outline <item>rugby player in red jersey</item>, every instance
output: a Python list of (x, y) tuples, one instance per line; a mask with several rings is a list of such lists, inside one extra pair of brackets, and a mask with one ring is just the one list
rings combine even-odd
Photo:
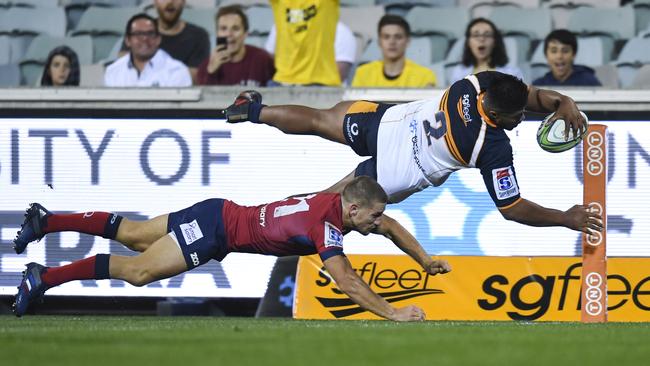
[(261, 103), (261, 95), (253, 90), (240, 93), (234, 104), (225, 109), (227, 121), (232, 124), (247, 121), (267, 124), (289, 134), (311, 134), (350, 146), (357, 155), (371, 157), (358, 165), (354, 171), (326, 191), (338, 192), (355, 176), (367, 175), (376, 179), (389, 196), (389, 203), (400, 202), (414, 193), (431, 186), (440, 186), (455, 171), (467, 168), (479, 168), (486, 188), (499, 211), (506, 219), (533, 226), (562, 226), (587, 233), (602, 230), (602, 218), (583, 205), (576, 205), (565, 211), (547, 208), (521, 197), (515, 169), (510, 141), (504, 130), (512, 130), (524, 119), (524, 110), (556, 114), (550, 121), (562, 118), (574, 133), (585, 128), (585, 121), (572, 99), (555, 91), (528, 86), (514, 76), (492, 71), (485, 71), (462, 79), (451, 85), (440, 98), (433, 98), (395, 105), (362, 101), (343, 101), (329, 109), (316, 109), (303, 106), (266, 106)]
[(356, 273), (343, 253), (343, 234), (353, 230), (365, 235), (372, 232), (384, 235), (417, 261), (429, 275), (449, 272), (451, 268), (447, 262), (430, 258), (414, 237), (397, 222), (382, 215), (388, 198), (386, 193), (376, 181), (366, 176), (352, 179), (340, 193), (322, 193), (291, 197), (284, 200), (253, 207), (241, 206), (225, 199), (209, 199), (177, 212), (162, 215), (146, 221), (133, 221), (107, 212), (90, 212), (74, 214), (54, 214), (35, 202), (28, 208), (25, 220), (14, 242), (16, 253), (22, 253), (28, 244), (51, 232), (74, 231), (116, 240), (131, 249), (142, 253), (132, 257), (100, 254), (59, 267), (46, 267), (36, 263), (28, 263), (15, 299), (14, 314), (22, 317), (33, 302), (42, 297), (48, 289), (73, 280), (96, 279), (121, 279), (135, 286), (141, 286), (188, 271), (213, 259), (220, 261), (230, 252), (254, 253), (279, 256), (319, 254), (327, 271), (341, 290), (362, 307), (384, 318), (399, 321), (418, 321), (426, 318), (423, 310), (416, 306), (394, 307), (374, 292)]

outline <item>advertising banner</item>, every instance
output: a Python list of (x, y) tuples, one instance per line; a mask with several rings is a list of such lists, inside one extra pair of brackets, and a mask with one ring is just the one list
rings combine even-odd
[[(0, 295), (14, 295), (24, 264), (33, 261), (54, 267), (98, 253), (134, 255), (118, 243), (75, 233), (58, 233), (28, 247), (22, 256), (13, 252), (11, 243), (22, 222), (24, 211), (30, 202), (40, 202), (50, 210), (60, 212), (109, 211), (135, 219), (145, 219), (181, 209), (201, 200), (214, 197), (227, 198), (244, 205), (257, 205), (297, 194), (315, 192), (329, 187), (351, 172), (366, 158), (357, 156), (350, 148), (318, 137), (287, 135), (271, 127), (246, 123), (231, 125), (219, 120), (167, 119), (0, 119)], [(404, 225), (432, 255), (549, 256), (575, 256), (581, 254), (580, 234), (565, 228), (533, 228), (504, 220), (490, 199), (478, 169), (467, 169), (454, 173), (443, 186), (427, 188), (398, 204), (389, 205), (386, 212)], [(603, 122), (609, 130), (608, 217), (608, 256), (650, 256), (650, 219), (645, 208), (650, 196), (650, 122)], [(181, 276), (140, 288), (133, 287), (120, 281), (86, 281), (70, 283), (47, 292), (56, 295), (138, 296), (263, 297), (275, 257), (244, 254), (230, 254), (222, 263), (212, 262)], [(544, 206), (563, 210), (582, 202), (582, 151), (581, 147), (559, 154), (546, 153), (537, 146), (535, 135), (539, 122), (526, 122), (509, 134), (514, 152), (514, 164), (522, 196)], [(385, 238), (349, 233), (343, 241), (347, 254), (396, 254), (401, 252)]]
[[(404, 255), (348, 255), (355, 271), (372, 289), (395, 307), (417, 305), (425, 311), (428, 320), (513, 320), (536, 321), (581, 321), (581, 259), (576, 257), (502, 257), (480, 256), (442, 256), (452, 265), (452, 271), (444, 275), (429, 276), (411, 259)], [(299, 262), (294, 304), (294, 317), (301, 319), (380, 319), (375, 315), (362, 309), (339, 290), (324, 269), (318, 256), (301, 257)], [(650, 320), (650, 258), (609, 258), (608, 263), (608, 320), (616, 322), (646, 322)]]

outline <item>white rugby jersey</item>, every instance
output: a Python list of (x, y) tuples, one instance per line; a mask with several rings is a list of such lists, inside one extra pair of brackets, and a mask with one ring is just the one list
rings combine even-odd
[(377, 180), (389, 195), (390, 202), (400, 202), (412, 194), (432, 185), (439, 187), (454, 171), (465, 168), (480, 168), (486, 187), (497, 207), (506, 208), (515, 204), (521, 199), (512, 161), (512, 149), (505, 131), (494, 124), (483, 110), (481, 103), (484, 91), (491, 82), (497, 72), (483, 72), (455, 82), (440, 99), (424, 100), (392, 106), (384, 114), (379, 125), (377, 141)]

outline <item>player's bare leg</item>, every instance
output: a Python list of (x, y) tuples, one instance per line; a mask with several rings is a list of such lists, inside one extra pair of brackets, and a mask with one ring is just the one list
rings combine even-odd
[(240, 94), (232, 105), (225, 110), (226, 118), (229, 123), (236, 123), (248, 121), (255, 123), (263, 123), (275, 127), (288, 134), (303, 134), (319, 136), (338, 143), (346, 144), (343, 132), (343, 123), (345, 115), (349, 108), (354, 102), (352, 101), (341, 102), (329, 109), (318, 109), (297, 105), (267, 106), (263, 105), (261, 95), (255, 91), (245, 91)]
[(345, 144), (347, 143), (343, 134), (343, 124), (345, 115), (349, 108), (354, 102), (350, 101), (341, 102), (329, 109), (316, 109), (308, 107), (295, 105), (273, 106), (268, 106), (261, 109), (259, 120), (260, 122), (277, 128), (283, 132), (289, 134), (300, 134), (315, 135), (333, 141)]
[(141, 221), (135, 221), (124, 218), (119, 227), (115, 240), (132, 250), (140, 252), (143, 252), (149, 248), (153, 243), (167, 234), (167, 230), (168, 214), (164, 214), (149, 220)]
[(121, 279), (135, 286), (142, 286), (155, 281), (171, 277), (184, 272), (188, 269), (182, 253), (178, 245), (170, 235), (164, 235), (152, 244), (142, 253), (136, 256), (129, 257), (121, 256), (111, 256), (109, 266), (110, 279)]

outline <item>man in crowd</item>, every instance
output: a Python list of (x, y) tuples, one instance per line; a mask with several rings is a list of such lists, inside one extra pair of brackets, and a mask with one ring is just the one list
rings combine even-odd
[(335, 59), (334, 45), (337, 21), (339, 17), (339, 0), (312, 0), (308, 2), (300, 0), (270, 0), (274, 15), (275, 24), (277, 28), (275, 54), (275, 62), (276, 72), (273, 79), (275, 83), (282, 85), (307, 85), (340, 86), (341, 82)]
[[(357, 42), (353, 32), (351, 31), (349, 27), (339, 20), (336, 27), (335, 42), (335, 59), (341, 81), (343, 82), (347, 80), (350, 75), (350, 72), (356, 60)], [(277, 31), (274, 24), (270, 32), (264, 47), (265, 47), (266, 51), (272, 55), (275, 53)]]
[(169, 54), (160, 48), (161, 37), (157, 27), (155, 19), (143, 13), (132, 16), (127, 23), (125, 35), (125, 41), (129, 49), (129, 53), (121, 57), (107, 67), (104, 77), (105, 85), (111, 87), (187, 87), (192, 85), (190, 73), (187, 67), (181, 62), (172, 58)]
[(413, 87), (432, 87), (436, 85), (436, 77), (433, 71), (406, 58), (406, 53), (410, 40), (410, 26), (406, 20), (400, 16), (388, 14), (381, 17), (378, 26), (378, 38), (379, 46), (382, 52), (383, 59), (367, 63), (358, 67), (352, 82), (352, 87), (396, 87), (400, 88)]
[(544, 51), (550, 70), (542, 77), (535, 80), (532, 85), (549, 86), (601, 86), (600, 82), (595, 75), (594, 70), (586, 66), (578, 65), (574, 63), (578, 48), (577, 39), (573, 33), (564, 29), (557, 29), (548, 34), (544, 42)]
[(220, 7), (215, 17), (218, 39), (226, 40), (224, 44), (218, 44), (209, 56), (198, 67), (198, 85), (231, 85), (264, 86), (271, 80), (275, 72), (274, 62), (271, 56), (263, 49), (245, 44), (249, 26), (248, 18), (240, 6), (233, 5)]
[[(210, 49), (210, 40), (207, 31), (201, 27), (185, 21), (181, 18), (183, 10), (185, 6), (185, 0), (155, 0), (154, 5), (158, 14), (157, 24), (158, 30), (161, 35), (161, 41), (160, 48), (167, 52), (171, 57), (184, 63), (189, 69), (194, 84), (197, 84), (197, 69), (199, 64), (209, 55)], [(128, 51), (126, 43), (123, 43), (120, 57)]]

